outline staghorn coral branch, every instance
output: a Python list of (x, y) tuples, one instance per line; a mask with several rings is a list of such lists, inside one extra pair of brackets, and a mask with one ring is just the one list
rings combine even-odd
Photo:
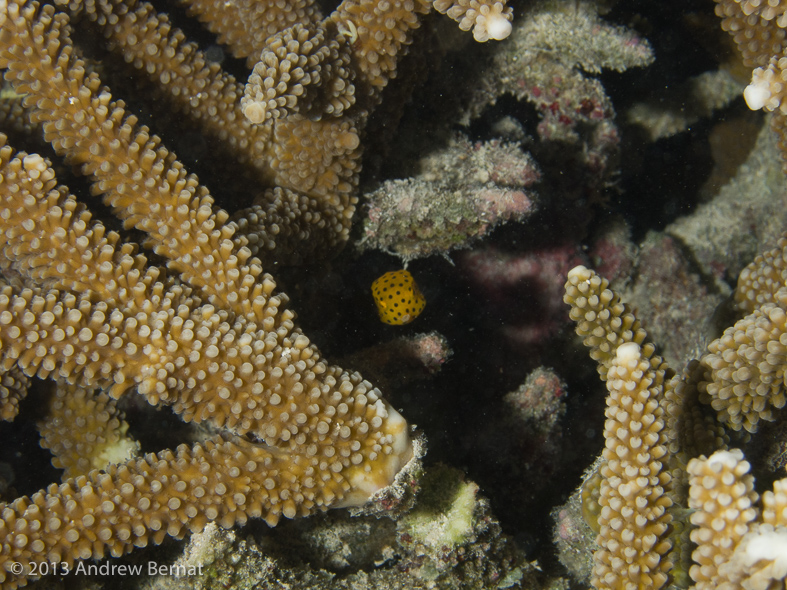
[(749, 432), (756, 432), (760, 420), (773, 421), (775, 417), (773, 410), (783, 408), (787, 400), (784, 381), (787, 359), (787, 346), (781, 343), (787, 331), (787, 290), (781, 289), (775, 294), (775, 303), (767, 303), (725, 330), (722, 336), (708, 346), (708, 354), (702, 357), (701, 362), (706, 371), (705, 379), (700, 383), (701, 401), (713, 407), (717, 411), (719, 420), (734, 430), (744, 429)]
[[(79, 292), (90, 291), (94, 299), (117, 305), (114, 290), (121, 288), (135, 293), (138, 284), (149, 285), (157, 279), (159, 273), (157, 268), (146, 268), (147, 261), (144, 256), (134, 254), (135, 249), (131, 244), (119, 245), (117, 233), (106, 233), (102, 225), (88, 227), (92, 216), (64, 188), (56, 185), (54, 173), (39, 155), (15, 154), (3, 135), (0, 139), (0, 173), (7, 196), (9, 187), (15, 187), (16, 195), (23, 198), (2, 197), (4, 230), (0, 238), (0, 255), (34, 286)], [(105, 283), (110, 276), (120, 284)]]
[(274, 177), (265, 152), (272, 130), (250, 124), (238, 108), (238, 102), (244, 87), (217, 65), (209, 61), (195, 43), (186, 41), (184, 33), (171, 25), (166, 15), (158, 14), (149, 2), (123, 2), (116, 0), (101, 0), (97, 2), (86, 2), (82, 0), (58, 0), (57, 4), (67, 8), (72, 18), (83, 15), (97, 24), (109, 41), (108, 48), (142, 73), (157, 85), (171, 105), (194, 120), (208, 136), (223, 143), (235, 160), (254, 170), (257, 182), (270, 185)]
[(601, 475), (598, 549), (594, 555), (593, 585), (600, 589), (661, 587), (668, 583), (677, 584), (687, 571), (689, 554), (686, 514), (688, 487), (686, 468), (692, 453), (723, 446), (725, 442), (718, 428), (708, 422), (697, 402), (702, 371), (696, 362), (679, 378), (655, 352), (639, 322), (615, 293), (608, 288), (608, 281), (580, 265), (569, 272), (564, 300), (571, 306), (570, 316), (577, 322), (576, 330), (587, 346), (609, 391), (605, 427), (605, 445), (599, 470)]
[(297, 24), (309, 26), (318, 24), (322, 19), (319, 9), (312, 0), (298, 0), (286, 2), (260, 2), (253, 0), (236, 0), (232, 2), (226, 2), (222, 0), (180, 0), (188, 8), (190, 13), (195, 15), (208, 26), (209, 30), (217, 34), (219, 43), (227, 45), (234, 57), (247, 58), (247, 67), (252, 68), (258, 60), (260, 54), (267, 46), (271, 37)]
[(765, 109), (769, 111), (775, 111), (770, 124), (777, 135), (785, 169), (787, 171), (787, 101), (785, 101), (785, 82), (787, 78), (787, 3), (782, 0), (773, 0), (766, 2), (758, 0), (716, 0), (716, 14), (722, 18), (722, 28), (732, 36), (746, 66), (754, 68), (750, 84), (744, 90), (743, 96), (748, 106), (753, 110)]
[[(604, 279), (582, 266), (569, 272), (565, 300), (572, 306), (571, 314), (609, 389), (599, 501), (602, 507), (593, 579), (595, 588), (654, 588), (669, 583), (682, 588), (682, 578), (687, 571), (699, 590), (718, 588), (781, 588), (787, 576), (784, 548), (787, 544), (787, 480), (776, 481), (772, 490), (763, 495), (761, 512), (748, 465), (739, 449), (726, 450), (726, 436), (704, 416), (698, 401), (710, 403), (721, 419), (734, 429), (755, 430), (758, 418), (772, 419), (772, 408), (784, 406), (784, 347), (780, 342), (785, 330), (785, 294), (780, 277), (783, 272), (783, 238), (776, 249), (759, 256), (740, 276), (736, 300), (741, 308), (754, 310), (711, 345), (701, 362), (690, 363), (684, 375), (664, 381), (670, 371), (649, 346), (646, 356), (641, 356), (639, 343), (647, 336)], [(686, 516), (695, 527), (691, 532), (693, 565), (687, 561)]]
[[(17, 365), (28, 373), (45, 377), (54, 372), (69, 381), (87, 384), (113, 384), (115, 396), (134, 385), (152, 402), (167, 401), (187, 420), (206, 421), (242, 432), (254, 432), (269, 448), (242, 442), (267, 466), (275, 455), (278, 463), (302, 465), (305, 471), (285, 477), (285, 488), (309, 480), (318, 490), (327, 485), (325, 496), (294, 494), (291, 501), (277, 504), (280, 495), (264, 492), (264, 499), (252, 503), (250, 515), (264, 515), (272, 525), (281, 513), (288, 516), (334, 505), (353, 505), (365, 502), (371, 493), (388, 483), (411, 453), (405, 422), (377, 397), (377, 391), (359, 377), (325, 365), (297, 330), (290, 341), (285, 335), (292, 330), (291, 313), (278, 311), (278, 298), (271, 296), (268, 307), (258, 314), (262, 322), (279, 314), (279, 330), (270, 334), (237, 316), (230, 327), (231, 313), (205, 305), (192, 309), (183, 303), (183, 289), (150, 282), (154, 278), (128, 285), (122, 262), (131, 258), (127, 253), (117, 255), (85, 212), (75, 218), (61, 213), (78, 209), (64, 189), (51, 188), (54, 175), (39, 156), (13, 157), (3, 164), (2, 207), (4, 256), (13, 258), (15, 251), (22, 254), (22, 264), (36, 261), (36, 249), (50, 246), (37, 232), (42, 228), (69, 246), (59, 249), (69, 258), (88, 260), (104, 257), (103, 272), (90, 283), (102, 283), (116, 307), (111, 310), (105, 301), (91, 302), (92, 290), (79, 297), (52, 290), (38, 294), (29, 289), (18, 292), (7, 286), (0, 295), (0, 338), (3, 370)], [(57, 533), (50, 540), (32, 532), (47, 532), (19, 501), (2, 513), (8, 543), (13, 529), (14, 555), (21, 558), (31, 553), (61, 555), (49, 545), (64, 542)], [(74, 550), (62, 558), (66, 561), (101, 554), (107, 537), (95, 541), (95, 515), (87, 528), (64, 531)], [(134, 541), (119, 529), (110, 546), (114, 555), (130, 542), (144, 542), (151, 529), (156, 543), (162, 539), (160, 519), (145, 524)], [(71, 488), (64, 484), (45, 499), (46, 506), (87, 501), (69, 496)], [(284, 470), (283, 466), (261, 473), (258, 482), (276, 482), (274, 475)], [(177, 518), (169, 511), (164, 518), (170, 534), (178, 534)], [(211, 504), (197, 512), (213, 519), (224, 513)], [(85, 273), (71, 260), (65, 263), (86, 283)], [(88, 481), (110, 485), (96, 471)], [(11, 213), (27, 215), (20, 224)], [(33, 528), (15, 525), (19, 517)], [(9, 147), (2, 150), (3, 158), (11, 156)], [(260, 501), (270, 508), (261, 514)], [(228, 523), (236, 518), (231, 507)], [(231, 400), (229, 386), (237, 388)], [(184, 464), (181, 456), (173, 470)], [(131, 472), (140, 465), (132, 462)]]
[(765, 67), (773, 56), (781, 54), (787, 45), (784, 32), (785, 18), (784, 20), (785, 3), (781, 1), (775, 2), (753, 2), (745, 0), (716, 0), (716, 13), (722, 20), (722, 28), (732, 36), (744, 60), (745, 65), (752, 67)]
[(13, 368), (0, 374), (0, 420), (11, 421), (15, 418), (19, 411), (19, 404), (27, 394), (28, 389), (30, 382), (30, 378), (17, 368)]
[[(207, 421), (242, 432), (253, 432), (276, 451), (255, 450), (270, 464), (272, 454), (288, 465), (303, 464), (305, 470), (278, 483), (272, 476), (283, 469), (264, 470), (262, 480), (287, 497), (282, 506), (267, 500), (266, 519), (274, 524), (280, 514), (309, 513), (314, 506), (362, 504), (372, 492), (386, 485), (410, 454), (405, 422), (379, 399), (369, 383), (321, 362), (313, 346), (292, 326), (292, 313), (278, 309), (284, 298), (272, 295), (275, 283), (254, 268), (241, 270), (245, 290), (258, 294), (246, 304), (217, 311), (210, 303), (192, 309), (183, 288), (155, 282), (158, 274), (127, 248), (115, 249), (117, 237), (95, 224), (64, 190), (53, 187), (54, 174), (37, 155), (14, 157), (7, 147), (3, 151), (3, 255), (29, 273), (46, 275), (53, 258), (58, 257), (55, 282), (82, 294), (5, 289), (0, 297), (0, 335), (3, 369), (19, 366), (28, 373), (46, 377), (53, 373), (78, 384), (112, 384), (115, 396), (134, 385), (153, 403), (168, 401), (186, 420)], [(2, 512), (17, 556), (59, 552), (50, 545), (67, 541), (73, 545), (63, 560), (103, 554), (107, 525), (92, 515), (85, 529), (74, 528), (48, 538), (31, 533), (48, 531), (18, 503)], [(230, 240), (201, 241), (200, 237), (214, 228), (180, 223), (181, 238), (167, 243), (173, 257), (196, 242), (208, 252), (198, 259), (210, 267), (234, 262)], [(193, 199), (198, 205), (196, 215), (190, 215), (195, 182), (185, 179), (178, 166), (166, 173), (167, 154), (159, 152), (157, 175), (167, 176), (179, 191), (179, 211), (187, 220), (213, 221), (208, 197)], [(98, 120), (110, 110), (107, 94), (91, 99), (84, 85), (75, 92), (84, 108), (75, 112), (74, 119)], [(123, 205), (133, 212), (138, 226), (148, 227), (158, 208), (133, 199), (146, 193), (137, 189)], [(66, 486), (50, 492), (46, 505), (91, 503)], [(236, 303), (236, 297), (220, 298), (214, 284), (206, 284), (188, 266), (183, 276), (208, 292), (208, 297), (218, 304)], [(319, 489), (327, 486), (324, 496), (286, 495), (290, 480), (310, 482)], [(61, 139), (61, 145), (82, 154), (87, 168), (97, 169), (88, 159), (93, 150), (76, 133), (72, 142)], [(155, 542), (163, 536), (160, 519), (138, 525), (137, 543), (152, 531)], [(15, 5), (7, 10), (22, 39), (35, 37), (25, 26), (26, 20)], [(133, 542), (122, 527), (112, 535), (112, 553), (117, 554)], [(222, 515), (211, 505), (187, 511), (217, 519)], [(167, 513), (167, 531), (177, 535), (180, 529), (173, 514)], [(248, 512), (254, 516), (263, 514), (255, 501)], [(51, 24), (51, 11), (44, 9), (42, 20)], [(124, 124), (124, 137), (132, 136), (131, 124)], [(32, 18), (36, 11), (28, 8), (25, 16)], [(153, 235), (163, 240), (167, 230)], [(97, 78), (87, 83), (97, 89)], [(113, 111), (119, 123), (123, 114)], [(97, 525), (101, 541), (94, 538)]]
[(708, 346), (708, 353), (700, 359), (706, 374), (700, 384), (701, 400), (716, 410), (719, 421), (736, 430), (744, 429), (749, 432), (756, 432), (760, 420), (771, 421), (775, 419), (775, 410), (782, 409), (787, 402), (785, 386), (785, 366), (787, 362), (787, 348), (783, 342), (787, 333), (787, 289), (784, 289), (786, 236), (781, 236), (776, 247), (761, 253), (740, 274), (734, 295), (738, 309), (748, 313)]
[(608, 389), (603, 460), (599, 468), (601, 476), (598, 548), (594, 554), (593, 585), (597, 588), (660, 588), (667, 583), (668, 572), (675, 558), (670, 552), (674, 542), (668, 535), (672, 515), (667, 510), (674, 503), (669, 469), (675, 457), (667, 454), (670, 443), (678, 438), (683, 424), (675, 415), (679, 410), (668, 401), (674, 385), (672, 381), (664, 382), (673, 374), (650, 343), (646, 343), (647, 335), (631, 312), (608, 287), (608, 281), (580, 265), (569, 271), (564, 301), (571, 306), (570, 317), (578, 323), (576, 329), (598, 364), (598, 370)]
[(430, 7), (427, 0), (387, 0), (383, 2), (372, 0), (347, 0), (341, 4), (328, 19), (336, 29), (349, 37), (357, 70), (358, 84), (373, 101), (377, 100), (382, 89), (395, 74), (396, 70), (397, 58), (411, 41), (412, 31), (419, 26), (418, 15), (427, 13)]
[(175, 453), (166, 451), (107, 468), (106, 473), (94, 471), (87, 477), (81, 476), (9, 504), (0, 504), (0, 538), (3, 550), (0, 554), (0, 583), (7, 589), (23, 583), (29, 568), (20, 576), (13, 576), (5, 566), (13, 560), (24, 564), (43, 559), (73, 564), (75, 560), (108, 555), (119, 556), (137, 547), (160, 543), (166, 535), (181, 537), (187, 531), (200, 532), (208, 521), (216, 521), (228, 528), (249, 518), (262, 517), (273, 527), (281, 515), (291, 518), (348, 502), (347, 490), (352, 486), (342, 474), (332, 474), (325, 480), (305, 457), (265, 449), (247, 441), (226, 441), (218, 438), (190, 448), (182, 444)]
[[(170, 26), (166, 17), (156, 14), (149, 3), (105, 0), (95, 3), (86, 3), (74, 0), (66, 4), (73, 14), (86, 13), (87, 17), (97, 23), (110, 41), (110, 48), (152, 81), (168, 102), (199, 125), (209, 137), (224, 145), (235, 160), (252, 169), (255, 185), (278, 187), (260, 191), (255, 201), (256, 222), (241, 227), (253, 232), (250, 244), (253, 254), (265, 254), (269, 260), (274, 249), (276, 261), (298, 260), (309, 254), (332, 251), (346, 240), (356, 198), (350, 194), (356, 190), (360, 156), (358, 132), (352, 120), (319, 123), (297, 116), (291, 117), (279, 130), (273, 125), (253, 125), (243, 113), (243, 87), (216, 65), (209, 62), (195, 44), (186, 42), (181, 31)], [(242, 234), (233, 239), (241, 246), (248, 242)], [(241, 220), (250, 213), (244, 210), (240, 216)]]
[(753, 477), (748, 473), (749, 467), (740, 450), (734, 449), (730, 451), (718, 451), (709, 458), (703, 456), (690, 462), (688, 468), (691, 478), (690, 486), (689, 507), (697, 511), (691, 517), (691, 522), (697, 527), (691, 534), (691, 538), (698, 546), (692, 556), (695, 562), (690, 571), (691, 577), (697, 583), (696, 590), (709, 590), (728, 580), (719, 571), (725, 562), (730, 560), (736, 546), (749, 529), (750, 523), (758, 517), (758, 512), (754, 506), (758, 496), (753, 490)]
[(743, 58), (745, 65), (755, 68), (751, 84), (744, 90), (744, 96), (751, 109), (756, 110), (764, 107), (771, 111), (779, 109), (783, 98), (783, 90), (784, 52), (787, 45), (785, 30), (787, 23), (785, 16), (787, 5), (783, 1), (773, 2), (760, 2), (744, 0), (717, 0), (716, 12), (722, 19), (722, 28), (731, 34)]
[(649, 359), (641, 357), (639, 344), (629, 342), (619, 345), (607, 375), (608, 396), (605, 429), (606, 447), (603, 452), (605, 462), (601, 467), (600, 513), (598, 543), (601, 548), (594, 553), (593, 585), (597, 587), (621, 587), (660, 588), (666, 584), (671, 561), (666, 555), (673, 545), (666, 536), (672, 517), (668, 510), (673, 504), (666, 492), (669, 488), (670, 476), (665, 467), (667, 451), (665, 433), (664, 410), (659, 407), (660, 390), (663, 386), (664, 371), (651, 371)]
[(754, 490), (754, 479), (749, 472), (750, 466), (739, 449), (718, 451), (709, 457), (701, 456), (688, 464), (691, 481), (689, 506), (695, 511), (690, 520), (698, 527), (691, 534), (691, 538), (698, 546), (693, 555), (695, 562), (690, 572), (698, 590), (710, 590), (714, 588), (782, 588), (787, 577), (787, 563), (784, 549), (787, 543), (787, 479), (775, 481), (772, 491), (766, 491), (762, 497), (762, 510), (757, 505), (758, 495)]
[(437, 11), (448, 16), (459, 23), (460, 28), (465, 31), (472, 30), (475, 39), (480, 42), (484, 42), (490, 39), (498, 40), (505, 39), (510, 34), (512, 13), (510, 8), (506, 6), (504, 2), (492, 0), (434, 0), (434, 6)]
[[(0, 41), (0, 67), (7, 67), (5, 77), (21, 94), (29, 94), (25, 103), (34, 109), (33, 119), (42, 123), (46, 139), (73, 164), (82, 166), (83, 171), (94, 176), (94, 187), (116, 211), (128, 227), (136, 227), (148, 233), (154, 243), (154, 251), (170, 259), (169, 265), (194, 286), (202, 288), (210, 300), (235, 307), (239, 313), (254, 313), (252, 307), (262, 291), (259, 264), (245, 265), (251, 254), (247, 249), (234, 250), (232, 227), (223, 225), (228, 216), (223, 211), (213, 214), (211, 196), (160, 143), (145, 127), (135, 130), (136, 118), (125, 114), (122, 103), (114, 103), (95, 75), (87, 75), (81, 60), (75, 58), (64, 31), (66, 15), (55, 15), (53, 7), (11, 3), (2, 19), (3, 35)], [(25, 58), (39, 64), (39, 68), (23, 66)]]
[(739, 276), (734, 294), (736, 306), (745, 313), (750, 313), (768, 303), (774, 303), (777, 299), (777, 294), (781, 288), (787, 284), (787, 235), (782, 235), (775, 248), (766, 251), (756, 256), (754, 260), (742, 270)]
[(351, 219), (349, 215), (355, 207), (342, 208), (340, 223), (332, 212), (332, 206), (328, 205), (319, 197), (310, 197), (290, 189), (277, 187), (265, 191), (252, 206), (236, 212), (229, 221), (237, 230), (235, 237), (237, 245), (246, 245), (253, 254), (268, 262), (273, 261), (280, 263), (302, 264), (311, 258), (319, 257), (336, 245), (336, 236), (344, 236)]
[[(342, 456), (346, 467), (363, 463), (363, 453), (371, 453), (373, 462), (401, 451), (407, 455), (408, 441), (395, 412), (389, 412), (370, 384), (337, 368), (326, 366), (306, 337), (293, 328), (291, 311), (279, 311), (280, 298), (272, 295), (254, 316), (261, 326), (208, 304), (192, 308), (182, 302), (183, 289), (177, 286), (168, 289), (151, 274), (133, 285), (127, 285), (122, 254), (118, 256), (85, 211), (77, 220), (58, 212), (75, 209), (73, 197), (53, 188), (41, 201), (25, 189), (30, 177), (48, 185), (55, 175), (37, 155), (3, 161), (3, 181), (14, 183), (15, 191), (1, 184), (5, 217), (3, 252), (8, 256), (21, 250), (30, 261), (36, 245), (45, 253), (51, 246), (43, 235), (59, 236), (65, 246), (59, 250), (75, 262), (93, 259), (101, 259), (99, 274), (83, 278), (83, 284), (101, 283), (107, 296), (91, 303), (89, 289), (80, 297), (51, 291), (40, 294), (28, 289), (16, 294), (9, 286), (0, 295), (0, 340), (8, 339), (1, 352), (4, 369), (17, 364), (28, 373), (45, 377), (52, 373), (70, 381), (88, 385), (112, 383), (110, 391), (115, 398), (134, 385), (152, 403), (167, 402), (188, 421), (209, 421), (242, 434), (251, 432), (269, 445), (306, 450), (313, 456), (330, 431), (342, 442), (329, 453)], [(389, 433), (384, 423), (390, 417), (396, 426)], [(295, 419), (289, 429), (281, 426), (291, 415)], [(22, 212), (27, 216), (21, 223), (13, 214)], [(326, 421), (322, 417), (326, 411), (337, 418)], [(66, 336), (77, 335), (78, 347)], [(356, 436), (367, 439), (370, 444), (359, 443)], [(3, 148), (2, 155), (8, 158), (11, 150)], [(26, 342), (37, 343), (32, 347), (19, 345)], [(273, 289), (271, 281), (264, 288)]]
[(332, 39), (325, 38), (330, 33), (323, 28), (295, 25), (271, 38), (268, 46), (263, 50), (246, 87), (246, 93), (241, 102), (244, 114), (252, 123), (259, 124), (297, 112), (315, 118), (342, 116), (346, 110), (355, 104), (354, 72), (350, 64), (350, 52), (347, 46), (349, 42), (345, 36), (339, 35)]
[[(374, 490), (386, 485), (410, 455), (405, 422), (393, 411), (388, 412), (369, 384), (332, 368), (299, 359), (299, 335), (289, 349), (288, 363), (267, 369), (278, 393), (264, 392), (262, 382), (246, 382), (247, 395), (237, 392), (230, 401), (226, 378), (231, 358), (248, 365), (265, 358), (265, 354), (243, 355), (243, 336), (240, 356), (224, 349), (232, 340), (219, 325), (220, 316), (204, 305), (190, 314), (187, 306), (179, 305), (177, 317), (172, 312), (180, 290), (164, 291), (160, 282), (150, 286), (151, 297), (143, 299), (143, 309), (158, 300), (159, 311), (153, 313), (153, 330), (135, 304), (140, 290), (128, 291), (130, 297), (117, 296), (116, 301), (138, 312), (110, 310), (103, 301), (92, 305), (86, 300), (50, 291), (43, 298), (28, 290), (16, 295), (10, 287), (0, 294), (0, 328), (4, 367), (11, 362), (42, 377), (55, 370), (68, 379), (87, 383), (107, 381), (114, 372), (114, 388), (128, 389), (125, 374), (138, 374), (138, 390), (152, 401), (167, 400), (178, 390), (174, 408), (188, 420), (206, 420), (242, 431), (254, 430), (270, 450), (245, 443), (260, 465), (277, 465), (258, 474), (254, 499), (246, 511), (232, 507), (217, 508), (218, 501), (186, 504), (187, 494), (171, 494), (171, 488), (152, 485), (151, 490), (167, 495), (167, 506), (185, 507), (180, 517), (170, 511), (152, 520), (129, 525), (137, 531), (128, 537), (122, 520), (101, 521), (92, 516), (89, 527), (69, 529), (62, 534), (35, 524), (41, 520), (16, 503), (1, 514), (9, 530), (14, 530), (12, 558), (22, 559), (33, 553), (59, 555), (66, 561), (102, 554), (105, 541), (116, 555), (129, 543), (144, 544), (150, 533), (158, 543), (165, 532), (160, 530), (164, 521), (169, 534), (179, 534), (184, 513), (197, 531), (206, 518), (232, 524), (238, 512), (264, 516), (273, 525), (281, 514), (290, 517), (333, 505), (362, 504)], [(125, 469), (131, 474), (106, 492), (111, 495), (142, 468), (142, 476), (181, 471), (190, 451), (181, 450), (177, 459), (159, 460), (155, 468), (133, 461)], [(73, 498), (68, 484), (50, 492), (44, 503), (57, 514), (53, 506), (87, 502), (82, 492)], [(162, 358), (173, 342), (186, 344), (188, 331), (196, 335), (192, 353), (179, 349), (188, 357), (189, 366), (175, 358)], [(209, 489), (215, 489), (234, 468), (223, 459), (217, 472), (203, 467), (201, 473), (220, 479)], [(78, 484), (81, 491), (98, 481), (105, 489), (110, 482), (94, 471), (88, 483)], [(306, 391), (292, 369), (304, 363), (305, 372)], [(193, 351), (204, 350), (209, 363), (201, 370)], [(298, 492), (300, 482), (310, 482), (318, 496)], [(149, 495), (134, 496), (138, 507), (150, 505)], [(212, 333), (208, 326), (214, 327), (212, 344), (195, 345)], [(264, 352), (270, 352), (271, 339), (258, 339)], [(38, 347), (22, 349), (12, 343), (37, 342)], [(39, 169), (35, 157), (27, 156), (28, 168)], [(241, 409), (245, 417), (239, 423), (231, 414)], [(71, 552), (58, 553), (65, 537)], [(293, 414), (292, 426), (281, 429), (289, 414)], [(291, 473), (292, 465), (302, 465), (303, 472)], [(224, 446), (222, 451), (237, 454), (235, 447)], [(15, 525), (18, 517), (32, 528)], [(115, 534), (102, 533), (112, 524)], [(177, 477), (167, 481), (178, 489)], [(77, 334), (76, 340), (66, 340), (67, 334)], [(259, 378), (264, 372), (257, 370), (250, 375)], [(194, 383), (190, 394), (187, 380)], [(174, 368), (173, 375), (161, 375)], [(94, 539), (96, 529), (102, 541)]]
[(53, 467), (63, 470), (63, 480), (87, 474), (94, 469), (104, 469), (110, 464), (121, 463), (139, 454), (139, 443), (127, 435), (129, 426), (114, 400), (101, 390), (89, 390), (71, 385), (56, 384), (45, 418), (37, 424), (41, 437), (41, 447), (51, 450)]
[(577, 322), (576, 331), (583, 339), (584, 344), (590, 349), (590, 355), (598, 364), (598, 370), (602, 379), (606, 381), (608, 368), (614, 360), (617, 348), (622, 344), (631, 342), (642, 346), (641, 356), (651, 359), (651, 368), (660, 368), (664, 362), (655, 352), (655, 347), (646, 341), (647, 335), (628, 307), (620, 301), (619, 296), (609, 289), (609, 281), (583, 266), (577, 266), (569, 272), (565, 288), (564, 302), (571, 306), (570, 315), (571, 319)]
[[(346, 0), (315, 30), (312, 24), (296, 25), (277, 34), (263, 51), (246, 88), (244, 111), (253, 122), (262, 123), (298, 109), (313, 111), (315, 119), (324, 116), (339, 116), (357, 101), (356, 116), (365, 118), (367, 110), (379, 101), (381, 91), (395, 75), (398, 60), (412, 40), (412, 33), (419, 25), (418, 15), (427, 13), (432, 7), (458, 21), (463, 30), (473, 29), (475, 40), (483, 42), (491, 38), (501, 40), (510, 34), (512, 13), (503, 2), (468, 0), (441, 1), (433, 4), (427, 0)], [(317, 108), (310, 88), (313, 84), (325, 88), (321, 105)]]

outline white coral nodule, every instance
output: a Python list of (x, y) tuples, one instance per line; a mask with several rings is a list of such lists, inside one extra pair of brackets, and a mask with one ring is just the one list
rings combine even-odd
[(752, 110), (761, 110), (763, 107), (769, 110), (774, 110), (778, 105), (778, 100), (774, 102), (774, 98), (771, 88), (771, 72), (762, 68), (758, 68), (753, 71), (751, 83), (744, 89), (743, 96), (748, 107)]
[(502, 40), (508, 37), (512, 30), (512, 23), (502, 14), (493, 14), (488, 16), (487, 15), (484, 25), (485, 31), (489, 38), (495, 40)]
[(497, 40), (502, 40), (508, 37), (512, 30), (512, 25), (510, 21), (510, 14), (506, 14), (504, 4), (497, 2), (493, 6), (485, 5), (481, 6), (479, 13), (475, 19), (475, 25), (473, 29), (473, 34), (476, 41), (481, 42), (485, 42), (490, 39)]

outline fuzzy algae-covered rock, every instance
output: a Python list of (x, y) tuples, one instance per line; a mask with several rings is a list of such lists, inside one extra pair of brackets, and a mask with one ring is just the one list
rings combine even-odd
[(363, 249), (377, 249), (393, 253), (406, 261), (467, 247), (501, 223), (524, 220), (536, 211), (536, 201), (530, 188), (541, 176), (533, 158), (517, 145), (496, 140), (473, 143), (463, 136), (455, 136), (445, 148), (423, 158), (419, 164), (420, 169), (416, 177), (388, 181), (367, 196), (368, 206), (363, 228), (364, 234), (358, 245)]
[(479, 502), (477, 498), (479, 487), (473, 482), (463, 480), (460, 472), (445, 466), (439, 466), (429, 475), (432, 485), (422, 498), (418, 507), (406, 515), (397, 525), (401, 535), (406, 535), (407, 541), (421, 545), (428, 551), (437, 551), (442, 553), (453, 550), (471, 537), (475, 522), (474, 514)]
[(667, 227), (666, 232), (678, 241), (690, 255), (693, 262), (705, 276), (714, 277), (719, 284), (725, 279), (733, 281), (741, 271), (758, 253), (777, 240), (787, 223), (787, 193), (784, 189), (784, 177), (781, 170), (782, 165), (775, 136), (766, 124), (760, 133), (755, 146), (744, 164), (740, 166), (734, 178), (721, 189), (711, 202), (700, 204), (691, 214), (681, 217)]

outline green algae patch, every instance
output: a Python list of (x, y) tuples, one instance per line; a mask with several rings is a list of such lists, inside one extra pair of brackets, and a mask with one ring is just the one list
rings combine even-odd
[(430, 549), (441, 551), (450, 550), (468, 541), (474, 534), (478, 486), (472, 482), (466, 481), (461, 471), (442, 465), (438, 465), (428, 470), (421, 483), (422, 491), (417, 503), (413, 510), (402, 518), (398, 525), (400, 534), (409, 536), (412, 542), (421, 544)]

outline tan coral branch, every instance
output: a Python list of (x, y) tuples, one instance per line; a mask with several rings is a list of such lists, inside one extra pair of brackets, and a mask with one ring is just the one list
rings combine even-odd
[(598, 588), (661, 588), (667, 583), (671, 563), (667, 555), (672, 545), (666, 537), (672, 517), (668, 511), (673, 501), (665, 494), (671, 479), (665, 464), (667, 452), (665, 433), (664, 411), (659, 409), (660, 389), (663, 385), (664, 372), (651, 372), (649, 361), (641, 356), (639, 344), (630, 342), (619, 345), (607, 375), (608, 396), (605, 429), (606, 446), (603, 452), (605, 462), (601, 467), (602, 482), (599, 501), (601, 512), (598, 519), (600, 530), (597, 541), (601, 548), (594, 553), (593, 585)]

